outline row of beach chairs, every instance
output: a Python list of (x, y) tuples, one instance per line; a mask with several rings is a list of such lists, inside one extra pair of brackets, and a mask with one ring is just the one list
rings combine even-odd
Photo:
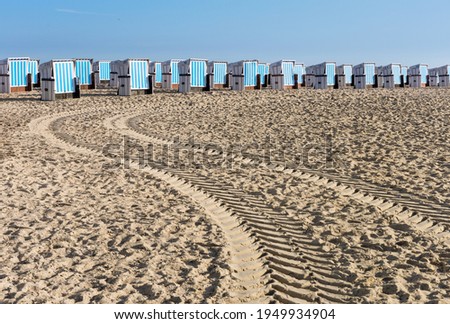
[(307, 67), (293, 60), (282, 60), (269, 64), (253, 60), (244, 60), (232, 63), (193, 58), (185, 60), (173, 59), (162, 62), (154, 62), (147, 59), (131, 59), (111, 61), (95, 61), (91, 59), (71, 59), (53, 60), (40, 64), (40, 60), (24, 57), (4, 59), (0, 61), (0, 93), (20, 92), (40, 88), (43, 100), (53, 100), (61, 98), (75, 98), (80, 96), (83, 90), (101, 88), (117, 89), (117, 95), (124, 96), (152, 93), (157, 88), (185, 93), (193, 91), (210, 91), (214, 89), (228, 89), (240, 91), (268, 88), (279, 90), (298, 89), (303, 87), (317, 89), (367, 88), (426, 87), (449, 87), (450, 65), (429, 69), (427, 64), (419, 64), (409, 67), (398, 64), (391, 64), (384, 66), (377, 66), (373, 63), (363, 63), (356, 65), (345, 64), (337, 66), (335, 62), (325, 62)]

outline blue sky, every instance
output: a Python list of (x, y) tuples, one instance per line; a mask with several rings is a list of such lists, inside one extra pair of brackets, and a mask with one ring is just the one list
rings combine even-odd
[(76, 0), (23, 0), (19, 2), (2, 0), (0, 7), (1, 25), (4, 30), (0, 39), (0, 58), (11, 56), (27, 56), (39, 58), (45, 61), (54, 58), (87, 57), (97, 59), (121, 59), (129, 57), (145, 57), (154, 60), (195, 57), (232, 61), (255, 58), (268, 63), (281, 59), (294, 59), (308, 65), (325, 61), (344, 63), (374, 62), (378, 64), (399, 63), (410, 65), (417, 63), (427, 63), (432, 66), (450, 64), (450, 26), (449, 22), (450, 0), (376, 0), (291, 0), (287, 1), (259, 0), (196, 0), (188, 1), (166, 0), (153, 1), (147, 0)]

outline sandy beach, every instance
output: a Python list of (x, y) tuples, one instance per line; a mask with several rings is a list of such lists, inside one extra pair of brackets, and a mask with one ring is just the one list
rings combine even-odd
[(450, 93), (447, 89), (428, 89), (312, 90), (190, 93), (159, 93), (144, 96), (118, 97), (108, 90), (89, 91), (80, 99), (41, 102), (39, 93), (0, 95), (1, 160), (0, 227), (0, 303), (450, 303)]

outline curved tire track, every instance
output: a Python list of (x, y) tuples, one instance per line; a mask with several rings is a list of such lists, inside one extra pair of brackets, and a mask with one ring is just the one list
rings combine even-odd
[[(166, 181), (176, 188), (192, 188), (197, 194), (184, 192), (197, 200), (206, 209), (210, 204), (215, 206), (210, 210), (213, 218), (221, 211), (224, 215), (222, 225), (225, 230), (232, 227), (237, 229), (238, 233), (227, 235), (231, 245), (241, 246), (244, 233), (252, 239), (251, 243), (258, 251), (258, 258), (252, 257), (249, 250), (235, 249), (234, 259), (238, 263), (247, 263), (246, 268), (241, 273), (240, 279), (253, 296), (252, 285), (247, 283), (250, 275), (249, 271), (257, 274), (263, 283), (264, 289), (258, 291), (266, 295), (257, 300), (266, 302), (270, 301), (288, 303), (320, 302), (325, 303), (337, 302), (341, 303), (356, 302), (358, 298), (353, 295), (351, 282), (345, 277), (334, 272), (335, 264), (333, 260), (334, 255), (328, 253), (317, 243), (313, 243), (311, 237), (302, 232), (301, 222), (284, 213), (274, 210), (259, 199), (235, 189), (231, 185), (223, 184), (212, 179), (192, 174), (189, 172), (152, 163), (149, 169), (158, 173), (156, 176)], [(106, 119), (104, 123), (108, 128), (130, 136), (135, 134), (119, 122), (123, 117), (118, 116)], [(63, 137), (59, 139), (69, 145), (77, 147), (87, 145), (78, 143), (70, 136), (61, 134), (54, 129), (54, 137)], [(53, 120), (47, 127), (57, 126), (63, 119), (72, 117), (73, 115), (61, 116)], [(181, 181), (177, 185), (174, 181)]]
[[(182, 194), (192, 199), (195, 203), (203, 208), (208, 216), (212, 218), (220, 227), (229, 243), (229, 247), (231, 254), (231, 263), (232, 275), (237, 284), (234, 290), (230, 292), (231, 298), (230, 302), (244, 301), (258, 303), (268, 302), (271, 300), (267, 298), (267, 283), (268, 278), (264, 276), (267, 270), (261, 260), (261, 253), (257, 251), (257, 248), (252, 239), (247, 233), (243, 232), (236, 219), (232, 217), (232, 213), (218, 203), (212, 198), (202, 191), (198, 190), (178, 177), (166, 171), (147, 167), (141, 170), (148, 173), (154, 177), (167, 183)], [(70, 136), (55, 135), (52, 131), (53, 125), (66, 118), (76, 115), (93, 111), (97, 109), (92, 109), (75, 112), (56, 114), (39, 118), (30, 122), (29, 127), (31, 132), (39, 136), (44, 137), (49, 144), (64, 150), (95, 157), (103, 157), (98, 149), (90, 148), (75, 142)], [(140, 167), (134, 163), (129, 163), (131, 167), (138, 168)]]
[[(285, 213), (275, 210), (259, 199), (234, 188), (229, 184), (221, 183), (209, 178), (178, 169), (167, 167), (163, 167), (168, 171), (210, 195), (215, 201), (226, 207), (239, 222), (242, 227), (254, 237), (259, 245), (264, 258), (270, 280), (271, 294), (276, 301), (284, 303), (303, 303), (308, 302), (341, 303), (356, 302), (352, 293), (352, 285), (347, 279), (337, 275), (333, 271), (335, 264), (333, 260), (333, 255), (323, 251), (320, 245), (312, 242), (311, 237), (302, 233), (301, 222)], [(121, 134), (140, 140), (165, 145), (170, 143), (161, 139), (150, 139), (147, 135), (138, 133), (129, 127), (127, 121), (130, 116), (115, 116), (104, 121), (104, 126)]]
[[(347, 303), (357, 301), (352, 291), (351, 279), (344, 274), (333, 272), (335, 264), (333, 256), (324, 251), (320, 245), (311, 241), (311, 237), (302, 233), (300, 221), (284, 213), (274, 210), (264, 202), (255, 197), (235, 189), (230, 185), (221, 183), (206, 177), (194, 175), (188, 172), (155, 164), (144, 170), (165, 181), (184, 194), (190, 197), (204, 208), (208, 208), (208, 215), (217, 221), (224, 231), (232, 247), (235, 275), (242, 288), (235, 296), (245, 296), (245, 289), (251, 289), (247, 294), (261, 296), (258, 302), (267, 302), (271, 300), (284, 303), (327, 302)], [(311, 183), (333, 189), (345, 196), (365, 204), (370, 204), (387, 214), (392, 215), (406, 222), (414, 220), (415, 226), (441, 233), (439, 224), (431, 226), (417, 212), (413, 212), (401, 205), (393, 203), (388, 199), (380, 199), (336, 180), (312, 172), (295, 171), (272, 163), (268, 168), (287, 173)], [(54, 144), (85, 154), (93, 154), (95, 150), (77, 142), (67, 134), (53, 133), (49, 129), (57, 132), (58, 123), (65, 118), (69, 118), (79, 113), (52, 115), (47, 121), (36, 123), (40, 128), (37, 132), (45, 135)], [(139, 118), (142, 112), (131, 115), (121, 115), (106, 119), (103, 125), (112, 130), (139, 140), (165, 145), (174, 143), (163, 138), (150, 136), (141, 130), (134, 129), (133, 118)], [(241, 249), (243, 239), (246, 239), (246, 249)]]

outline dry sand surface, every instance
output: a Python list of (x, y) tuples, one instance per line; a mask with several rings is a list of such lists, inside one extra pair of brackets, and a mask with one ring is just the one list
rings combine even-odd
[(122, 98), (101, 90), (91, 91), (80, 99), (41, 103), (38, 93), (0, 96), (1, 160), (0, 225), (0, 303), (290, 303), (450, 303), (450, 121), (450, 91), (439, 89), (399, 89), (391, 91), (373, 90), (222, 92), (190, 94), (160, 93), (153, 95)]

